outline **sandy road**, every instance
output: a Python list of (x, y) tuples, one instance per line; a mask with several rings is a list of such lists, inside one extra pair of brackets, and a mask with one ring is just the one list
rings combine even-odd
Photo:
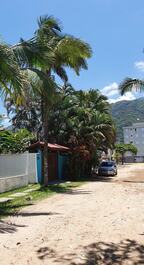
[(108, 180), (90, 182), (71, 192), (66, 194), (60, 194), (44, 200), (35, 205), (29, 206), (22, 210), (18, 216), (10, 217), (0, 224), (0, 265), (25, 265), (29, 264), (40, 265), (42, 264), (47, 265), (81, 265), (79, 264), (91, 265), (100, 264), (104, 265), (109, 264), (133, 265), (144, 264), (144, 169), (144, 164), (136, 164), (120, 167), (118, 177)]

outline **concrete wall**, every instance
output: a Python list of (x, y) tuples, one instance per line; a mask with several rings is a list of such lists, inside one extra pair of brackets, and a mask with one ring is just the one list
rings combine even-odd
[(125, 156), (124, 158), (124, 162), (127, 163), (134, 163), (135, 161), (133, 156)]
[(27, 164), (28, 154), (26, 153), (22, 153), (24, 154), (14, 154), (4, 155), (0, 155), (0, 178), (3, 177), (9, 177), (13, 176), (26, 175)]
[(124, 161), (127, 163), (143, 163), (144, 161), (144, 157), (142, 156), (125, 156)]
[(36, 154), (31, 154), (27, 152), (22, 154), (1, 155), (0, 156), (0, 193), (6, 191), (12, 190), (12, 189), (28, 185), (28, 183), (36, 183), (37, 181), (36, 159)]
[(16, 188), (22, 187), (28, 185), (28, 176), (24, 175), (22, 176), (18, 176), (8, 177), (0, 178), (0, 193), (12, 190)]
[(28, 153), (28, 163), (27, 167), (28, 166), (27, 170), (28, 180), (29, 183), (36, 183), (38, 182), (37, 175), (37, 160), (36, 155), (38, 154), (34, 153)]

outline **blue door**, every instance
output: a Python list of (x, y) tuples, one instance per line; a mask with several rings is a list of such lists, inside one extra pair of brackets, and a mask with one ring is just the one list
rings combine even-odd
[(36, 155), (37, 159), (37, 179), (38, 183), (42, 183), (42, 179), (43, 181), (42, 176), (42, 154), (40, 150)]
[(64, 179), (65, 175), (65, 169), (68, 159), (68, 155), (58, 154), (58, 176), (60, 180), (63, 179)]

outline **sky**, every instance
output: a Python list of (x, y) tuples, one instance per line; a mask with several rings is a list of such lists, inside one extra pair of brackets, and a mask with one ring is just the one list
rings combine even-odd
[[(91, 88), (100, 89), (102, 93), (108, 96), (110, 102), (115, 102), (121, 100), (131, 100), (140, 96), (139, 94), (129, 92), (121, 98), (118, 92), (118, 84), (126, 77), (139, 78), (143, 78), (144, 74), (144, 42), (143, 38), (144, 20), (144, 0), (70, 0), (72, 1), (64, 0), (4, 0), (6, 1), (1, 0), (0, 31), (0, 35), (3, 40), (10, 44), (14, 44), (18, 42), (20, 38), (28, 39), (32, 37), (37, 27), (37, 18), (42, 15), (52, 15), (59, 19), (63, 27), (63, 32), (67, 33), (76, 37), (80, 38), (90, 44), (93, 51), (93, 55), (91, 59), (88, 60), (88, 71), (82, 70), (80, 76), (76, 76), (73, 71), (68, 70), (69, 81), (73, 86), (74, 88), (86, 90)], [(0, 113), (5, 113), (2, 102), (0, 100)]]

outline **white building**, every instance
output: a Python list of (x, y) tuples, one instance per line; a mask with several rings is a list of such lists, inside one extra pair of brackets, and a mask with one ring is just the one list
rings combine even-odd
[[(124, 139), (124, 143), (126, 144), (130, 144), (130, 143), (136, 146), (138, 151), (136, 156), (135, 157), (135, 161), (140, 162), (144, 162), (144, 122), (139, 122), (141, 123), (133, 123), (133, 126), (123, 127)], [(126, 160), (128, 161), (132, 161), (133, 158), (134, 160), (134, 155), (133, 157), (128, 151), (126, 155)]]

